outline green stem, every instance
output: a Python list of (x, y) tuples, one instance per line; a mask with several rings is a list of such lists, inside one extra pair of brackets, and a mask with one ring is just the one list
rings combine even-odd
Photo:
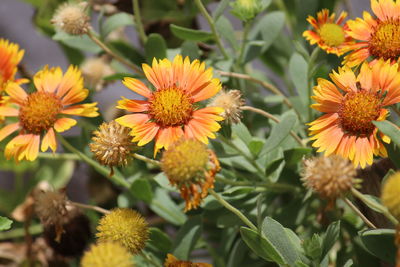
[(140, 255), (149, 263), (154, 266), (158, 267), (160, 266), (158, 262), (157, 262), (149, 255), (143, 251), (139, 252), (139, 254)]
[(237, 209), (231, 205), (226, 201), (218, 194), (212, 189), (209, 189), (209, 193), (222, 205), (240, 218), (246, 225), (252, 229), (252, 230), (257, 231), (257, 227), (242, 213)]
[[(23, 228), (17, 228), (8, 231), (0, 232), (0, 240), (5, 240), (9, 239), (20, 238), (25, 236), (25, 229)], [(37, 224), (35, 225), (31, 225), (28, 229), (29, 233), (32, 235), (37, 235), (43, 232), (43, 228), (41, 224)]]
[(354, 188), (352, 188), (351, 191), (352, 194), (359, 199), (365, 204), (371, 208), (375, 209), (379, 211), (389, 219), (394, 225), (398, 225), (398, 220), (389, 212), (387, 208), (380, 204), (372, 201), (365, 197), (361, 192)]
[(344, 198), (344, 202), (362, 219), (366, 225), (367, 225), (371, 228), (376, 229), (378, 228), (369, 220), (365, 216), (348, 198)]
[(78, 160), (82, 159), (77, 155), (72, 153), (45, 153), (41, 152), (40, 154), (39, 152), (38, 158), (46, 159), (61, 160)]
[(67, 149), (71, 152), (76, 154), (77, 155), (85, 162), (90, 165), (97, 171), (101, 174), (118, 184), (124, 187), (129, 189), (130, 185), (121, 174), (117, 171), (116, 171), (114, 175), (110, 177), (109, 174), (110, 173), (109, 169), (101, 165), (97, 162), (86, 155), (74, 147), (65, 139), (59, 134), (57, 134), (58, 138), (65, 147)]
[(214, 36), (215, 41), (219, 49), (223, 55), (226, 60), (227, 58), (228, 60), (229, 56), (225, 49), (223, 45), (216, 29), (215, 24), (212, 17), (211, 17), (206, 9), (203, 4), (201, 0), (194, 0), (195, 3), (198, 8), (207, 21)]
[(247, 42), (248, 35), (250, 31), (251, 27), (252, 24), (249, 22), (245, 22), (244, 28), (242, 41), (241, 46), (239, 52), (238, 62), (237, 63), (239, 67), (243, 64), (245, 54), (245, 50)]
[(140, 11), (139, 2), (138, 0), (132, 0), (134, 16), (135, 24), (136, 24), (136, 28), (139, 34), (139, 36), (143, 44), (145, 44), (147, 40), (147, 36), (146, 36), (142, 22), (141, 15)]
[(134, 152), (133, 157), (137, 159), (153, 165), (159, 166), (161, 165), (160, 161), (155, 160), (151, 159), (139, 154), (135, 153)]

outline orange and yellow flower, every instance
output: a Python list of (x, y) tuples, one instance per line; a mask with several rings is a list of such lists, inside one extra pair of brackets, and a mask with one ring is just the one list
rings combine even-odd
[(310, 30), (304, 31), (303, 36), (309, 41), (311, 45), (318, 44), (319, 47), (324, 50), (328, 53), (336, 54), (338, 56), (342, 55), (344, 52), (343, 48), (348, 45), (353, 43), (353, 39), (348, 35), (346, 34), (347, 26), (346, 24), (342, 25), (345, 18), (346, 18), (347, 14), (346, 12), (342, 12), (339, 17), (335, 21), (335, 13), (329, 14), (329, 9), (324, 9), (317, 13), (317, 18), (310, 16), (306, 19), (312, 26), (315, 30)]
[(173, 255), (169, 253), (168, 253), (165, 261), (164, 264), (165, 267), (212, 267), (212, 265), (207, 263), (195, 263), (188, 261), (182, 261), (178, 259)]
[(167, 59), (159, 60), (154, 59), (151, 67), (143, 63), (143, 70), (147, 78), (156, 89), (151, 91), (140, 79), (126, 78), (122, 81), (128, 88), (146, 98), (146, 100), (123, 99), (118, 102), (118, 108), (127, 110), (134, 113), (120, 117), (116, 121), (122, 125), (132, 129), (133, 142), (138, 142), (138, 146), (142, 146), (155, 139), (154, 155), (162, 148), (166, 149), (175, 141), (181, 137), (194, 138), (204, 143), (208, 143), (208, 138), (216, 138), (214, 132), (219, 131), (220, 125), (216, 122), (224, 119), (220, 116), (224, 108), (214, 107), (198, 108), (197, 102), (210, 98), (221, 90), (221, 84), (218, 78), (212, 78), (212, 68), (205, 69), (205, 64), (197, 60), (191, 63), (188, 57), (183, 60), (182, 56), (177, 55), (172, 62)]
[(333, 71), (330, 75), (333, 82), (320, 78), (313, 90), (315, 94), (312, 98), (318, 103), (312, 105), (311, 107), (326, 114), (310, 123), (310, 129), (311, 140), (315, 140), (313, 146), (319, 148), (318, 152), (325, 151), (325, 155), (336, 154), (350, 159), (356, 167), (360, 165), (363, 169), (367, 164), (372, 165), (373, 155), (387, 157), (387, 152), (383, 143), (390, 143), (390, 138), (379, 131), (372, 122), (385, 120), (389, 112), (385, 107), (400, 102), (400, 74), (398, 70), (398, 64), (392, 64), (388, 61), (380, 60), (371, 65), (366, 62), (362, 65), (358, 76), (347, 66), (340, 68), (338, 72)]
[(40, 148), (44, 153), (50, 147), (53, 153), (57, 147), (55, 132), (63, 132), (69, 129), (77, 123), (75, 119), (69, 118), (70, 115), (74, 115), (88, 117), (93, 117), (98, 116), (97, 107), (97, 103), (77, 104), (87, 98), (88, 90), (83, 88), (83, 80), (80, 72), (78, 68), (70, 66), (64, 75), (60, 67), (50, 69), (47, 67), (35, 74), (33, 80), (36, 90), (29, 94), (16, 82), (9, 82), (4, 90), (9, 95), (12, 106), (4, 106), (0, 107), (0, 116), (9, 117), (15, 117), (18, 121), (7, 125), (0, 130), (0, 142), (15, 131), (19, 131), (18, 135), (11, 140), (6, 146), (5, 151), (5, 155), (7, 159), (13, 157), (18, 161), (25, 159), (32, 161), (36, 159)]
[(393, 62), (397, 62), (400, 55), (400, 1), (386, 0), (371, 0), (371, 9), (377, 18), (373, 18), (370, 13), (364, 11), (363, 18), (358, 18), (347, 22), (348, 27), (347, 34), (359, 42), (347, 46), (345, 50), (351, 51), (344, 59), (344, 64), (352, 67), (360, 65), (363, 61), (371, 59), (375, 60), (379, 59), (390, 60)]
[(17, 66), (22, 59), (24, 54), (24, 50), (20, 50), (18, 44), (12, 43), (7, 40), (0, 38), (0, 92), (3, 91), (5, 86), (8, 81), (15, 81), (15, 75), (17, 71)]

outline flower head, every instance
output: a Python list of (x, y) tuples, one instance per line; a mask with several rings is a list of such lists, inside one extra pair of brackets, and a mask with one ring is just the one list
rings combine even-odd
[(41, 191), (36, 193), (34, 198), (35, 202), (35, 211), (40, 220), (42, 224), (46, 226), (55, 225), (62, 225), (64, 222), (64, 217), (68, 214), (67, 205), (67, 198), (65, 192), (51, 191)]
[(181, 261), (171, 254), (167, 254), (167, 257), (164, 264), (164, 267), (212, 267), (212, 265), (207, 263), (195, 263), (188, 261)]
[(371, 8), (376, 17), (377, 18), (372, 17), (370, 13), (364, 11), (363, 18), (358, 18), (347, 22), (348, 27), (347, 34), (357, 40), (357, 43), (347, 45), (346, 50), (351, 51), (344, 59), (344, 63), (350, 67), (357, 66), (370, 58), (374, 60), (382, 59), (394, 62), (398, 61), (400, 54), (400, 2), (391, 0), (371, 0)]
[(113, 266), (124, 267), (135, 267), (132, 256), (126, 248), (115, 242), (102, 242), (91, 247), (90, 250), (85, 253), (81, 261), (81, 267), (109, 267)]
[(385, 120), (389, 112), (384, 107), (400, 102), (400, 75), (398, 71), (398, 65), (380, 60), (371, 66), (367, 63), (363, 64), (358, 75), (347, 67), (339, 68), (338, 72), (333, 72), (330, 76), (333, 82), (323, 79), (318, 79), (318, 84), (313, 89), (315, 94), (312, 98), (316, 101), (311, 107), (326, 114), (310, 123), (310, 129), (311, 140), (315, 140), (313, 146), (319, 148), (318, 152), (325, 151), (325, 155), (336, 154), (351, 160), (355, 166), (360, 165), (363, 169), (367, 164), (372, 165), (373, 155), (387, 157), (387, 152), (382, 142), (390, 143), (390, 138), (378, 131), (373, 122)]
[(215, 96), (211, 102), (208, 106), (213, 107), (211, 106), (222, 107), (225, 111), (220, 115), (229, 123), (239, 123), (242, 116), (241, 112), (242, 112), (241, 108), (245, 102), (242, 98), (242, 93), (238, 90), (233, 90), (225, 91), (223, 90)]
[(109, 63), (105, 58), (101, 57), (94, 58), (90, 58), (86, 60), (82, 63), (81, 68), (85, 83), (88, 87), (100, 91), (103, 87), (106, 82), (102, 79), (105, 77), (114, 74), (114, 70), (111, 67)]
[(7, 40), (0, 38), (0, 96), (5, 87), (6, 83), (10, 81), (22, 81), (20, 80), (15, 80), (14, 77), (17, 71), (17, 67), (21, 60), (24, 54), (24, 50), (20, 50), (18, 44), (12, 43)]
[(89, 21), (90, 19), (85, 12), (86, 4), (85, 2), (79, 3), (68, 3), (68, 2), (60, 5), (56, 11), (51, 21), (58, 29), (72, 35), (81, 35), (87, 33), (89, 28)]
[(131, 139), (129, 135), (130, 129), (121, 125), (114, 121), (108, 123), (104, 122), (100, 125), (99, 130), (94, 131), (93, 143), (90, 144), (90, 149), (93, 153), (97, 161), (101, 163), (102, 165), (109, 166), (111, 169), (116, 166), (122, 166), (127, 164), (130, 158), (132, 151), (133, 145)]
[(324, 9), (317, 13), (317, 19), (311, 16), (308, 17), (307, 20), (312, 26), (315, 30), (308, 30), (303, 33), (303, 36), (309, 41), (311, 45), (318, 44), (319, 47), (324, 50), (328, 53), (336, 54), (338, 56), (342, 55), (345, 51), (342, 49), (348, 45), (353, 43), (353, 39), (345, 32), (347, 28), (346, 24), (342, 25), (345, 18), (346, 18), (347, 14), (346, 12), (342, 12), (339, 17), (335, 21), (335, 13), (329, 14), (329, 9)]
[(147, 100), (137, 100), (123, 99), (118, 102), (118, 108), (125, 109), (133, 113), (119, 118), (115, 121), (124, 126), (132, 128), (133, 142), (137, 142), (140, 147), (155, 139), (154, 155), (160, 149), (169, 147), (175, 141), (181, 137), (194, 138), (208, 144), (208, 138), (216, 138), (214, 132), (219, 131), (220, 125), (216, 122), (224, 119), (220, 115), (224, 110), (219, 107), (198, 108), (196, 103), (214, 96), (221, 88), (220, 80), (212, 77), (212, 69), (205, 69), (205, 64), (196, 60), (191, 63), (188, 57), (183, 60), (179, 54), (171, 63), (168, 59), (158, 60), (154, 59), (151, 67), (146, 64), (142, 67), (147, 78), (154, 86), (156, 90), (151, 90), (142, 82), (133, 78), (125, 78), (123, 82), (129, 89), (145, 97)]
[(237, 0), (231, 4), (232, 8), (232, 13), (241, 19), (241, 20), (246, 21), (253, 19), (258, 13), (262, 11), (262, 7), (261, 2), (260, 0)]
[(316, 192), (324, 198), (329, 199), (335, 199), (347, 192), (352, 188), (355, 183), (356, 170), (349, 160), (340, 157), (342, 156), (331, 155), (333, 156), (326, 157), (322, 156), (303, 160), (304, 166), (302, 175), (302, 179), (306, 187)]
[(400, 220), (400, 172), (396, 172), (396, 173), (390, 176), (385, 183), (382, 188), (381, 198), (382, 202), (395, 217), (399, 220)]
[(98, 232), (96, 235), (100, 242), (107, 241), (114, 241), (119, 243), (126, 247), (131, 253), (136, 254), (142, 250), (145, 246), (146, 241), (148, 240), (149, 232), (148, 225), (144, 218), (137, 212), (133, 210), (125, 208), (118, 208), (113, 210), (108, 214), (101, 218), (97, 227)]
[(69, 129), (76, 124), (76, 120), (68, 117), (72, 115), (88, 117), (93, 117), (98, 116), (97, 107), (97, 103), (75, 104), (82, 101), (88, 96), (88, 90), (83, 88), (83, 82), (80, 71), (71, 65), (64, 76), (60, 67), (50, 69), (46, 67), (35, 75), (33, 79), (36, 91), (28, 94), (17, 82), (9, 82), (5, 90), (10, 97), (10, 102), (15, 106), (11, 107), (0, 107), (0, 116), (11, 117), (17, 117), (17, 122), (9, 124), (0, 130), (0, 142), (15, 131), (19, 131), (18, 135), (11, 140), (6, 146), (5, 151), (5, 155), (9, 160), (12, 156), (18, 161), (25, 159), (32, 161), (36, 159), (40, 148), (44, 153), (49, 147), (55, 152), (57, 145), (55, 132), (63, 132)]
[(169, 150), (165, 151), (162, 156), (161, 165), (162, 169), (168, 178), (171, 184), (176, 186), (180, 191), (182, 196), (186, 202), (185, 211), (190, 210), (199, 206), (203, 198), (207, 196), (209, 188), (213, 188), (215, 175), (220, 169), (219, 163), (214, 153), (210, 150), (202, 143), (194, 139), (181, 139), (174, 143), (173, 143)]

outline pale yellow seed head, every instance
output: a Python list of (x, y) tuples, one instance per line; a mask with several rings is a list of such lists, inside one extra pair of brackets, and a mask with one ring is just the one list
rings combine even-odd
[(92, 88), (98, 91), (102, 89), (105, 83), (103, 78), (114, 74), (114, 71), (107, 60), (101, 57), (96, 57), (87, 59), (82, 63), (81, 68), (85, 83), (89, 88)]
[(90, 18), (87, 15), (85, 11), (86, 3), (82, 2), (83, 3), (65, 3), (59, 6), (54, 15), (51, 21), (58, 29), (72, 35), (82, 35), (88, 32), (89, 26), (89, 22)]
[(323, 25), (322, 25), (320, 29), (319, 30), (319, 34), (321, 38), (324, 42), (325, 43), (330, 46), (336, 47), (344, 43), (345, 39), (345, 33), (342, 26), (338, 25), (334, 23), (327, 23)]
[(382, 202), (395, 217), (399, 220), (400, 220), (400, 172), (396, 172), (396, 173), (390, 176), (385, 183), (382, 188), (381, 198)]
[(223, 90), (215, 96), (208, 106), (221, 107), (225, 110), (221, 115), (225, 120), (226, 122), (231, 123), (239, 123), (242, 116), (242, 112), (241, 107), (246, 103), (242, 98), (242, 93), (238, 90), (231, 90), (227, 91)]
[(149, 235), (148, 224), (141, 214), (131, 209), (125, 208), (112, 209), (111, 213), (107, 214), (101, 218), (97, 227), (98, 232), (96, 235), (100, 242), (111, 241), (118, 242), (128, 249), (131, 253), (136, 254), (140, 252), (144, 248)]
[(133, 257), (126, 248), (119, 244), (115, 242), (103, 242), (92, 246), (89, 251), (86, 252), (82, 258), (81, 263), (81, 267), (134, 267), (135, 265), (133, 261)]
[(164, 172), (168, 178), (172, 181), (176, 183), (184, 182), (188, 182), (204, 176), (204, 173), (207, 169), (207, 164), (209, 161), (209, 153), (206, 146), (202, 143), (194, 139), (181, 139), (174, 143), (168, 150), (164, 151), (161, 161), (161, 167)]
[(328, 199), (335, 199), (347, 192), (355, 185), (356, 170), (351, 162), (339, 156), (334, 155), (329, 157), (321, 156), (303, 160), (304, 166), (301, 176), (305, 186), (317, 193), (322, 197)]

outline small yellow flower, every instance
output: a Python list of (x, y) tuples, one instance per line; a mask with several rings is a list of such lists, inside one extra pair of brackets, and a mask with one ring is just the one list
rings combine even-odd
[(238, 90), (231, 90), (227, 91), (223, 90), (218, 93), (218, 94), (210, 103), (208, 106), (222, 107), (225, 111), (220, 115), (229, 123), (239, 123), (242, 116), (241, 111), (242, 113), (241, 107), (246, 103), (242, 98), (242, 93)]
[(107, 123), (102, 123), (99, 128), (99, 130), (94, 131), (93, 143), (90, 144), (90, 149), (98, 162), (103, 165), (111, 167), (111, 175), (113, 172), (113, 167), (118, 166), (122, 166), (126, 165), (131, 157), (132, 150), (134, 146), (129, 135), (130, 129), (121, 125), (114, 121)]
[(382, 189), (381, 198), (382, 202), (395, 217), (399, 220), (400, 220), (400, 172), (396, 172), (396, 173), (390, 176), (387, 180)]
[(302, 175), (302, 179), (306, 187), (318, 193), (322, 197), (331, 200), (336, 199), (351, 189), (355, 183), (356, 170), (350, 161), (339, 156), (334, 155), (328, 157), (322, 156), (304, 160), (304, 169)]
[(133, 261), (133, 257), (126, 248), (115, 242), (104, 242), (92, 246), (89, 251), (85, 253), (81, 261), (81, 266), (84, 267), (134, 267), (135, 265)]
[(119, 242), (128, 249), (131, 253), (136, 254), (142, 250), (145, 246), (145, 244), (148, 239), (149, 233), (148, 224), (141, 214), (131, 209), (125, 208), (118, 208), (113, 210), (108, 214), (101, 218), (97, 227), (98, 232), (96, 235), (100, 242), (107, 241), (112, 241)]
[(167, 257), (164, 264), (164, 267), (212, 267), (212, 265), (207, 263), (195, 263), (188, 261), (181, 261), (171, 254), (167, 254)]
[(89, 21), (90, 19), (85, 12), (86, 4), (85, 2), (79, 3), (68, 3), (68, 2), (59, 6), (54, 15), (51, 21), (58, 29), (72, 35), (81, 35), (87, 33), (89, 28)]
[(161, 168), (168, 178), (171, 184), (176, 186), (180, 191), (182, 196), (186, 202), (185, 211), (190, 210), (199, 206), (203, 198), (207, 196), (209, 188), (213, 188), (215, 175), (220, 169), (219, 163), (214, 153), (210, 150), (202, 143), (194, 139), (181, 139), (174, 143), (173, 143), (169, 150), (166, 150), (163, 154), (161, 162)]

